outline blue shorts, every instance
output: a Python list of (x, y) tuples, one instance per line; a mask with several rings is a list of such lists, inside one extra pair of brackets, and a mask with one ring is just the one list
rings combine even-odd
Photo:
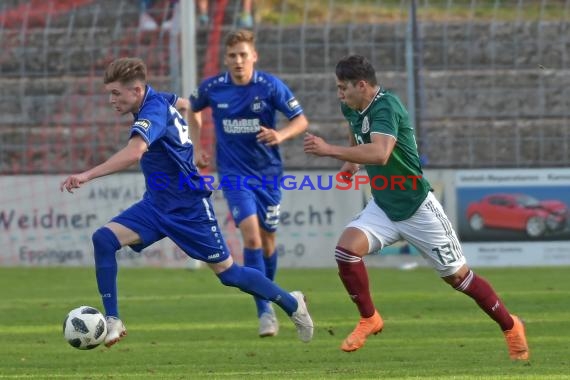
[(216, 220), (213, 208), (209, 198), (197, 199), (195, 207), (166, 213), (158, 209), (149, 200), (141, 200), (111, 220), (128, 228), (137, 233), (143, 242), (129, 246), (134, 250), (138, 252), (157, 241), (166, 237), (170, 238), (173, 242), (189, 256), (197, 260), (209, 263), (215, 263), (222, 262), (230, 256), (229, 250)]
[(257, 215), (261, 227), (265, 230), (271, 232), (275, 232), (279, 223), (281, 193), (280, 189), (265, 186), (262, 188), (247, 188), (243, 187), (238, 189), (223, 188), (223, 194), (227, 201), (229, 209), (236, 224), (239, 226), (240, 222), (251, 215)]

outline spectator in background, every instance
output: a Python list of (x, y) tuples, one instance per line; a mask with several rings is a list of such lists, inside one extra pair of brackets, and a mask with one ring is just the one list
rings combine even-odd
[[(251, 29), (253, 26), (253, 0), (242, 0), (241, 3), (242, 7), (241, 12), (238, 19), (238, 27), (242, 28)], [(210, 21), (209, 12), (209, 0), (197, 0), (198, 14), (198, 22), (200, 27), (207, 27)]]
[[(151, 14), (151, 9), (157, 1), (155, 0), (140, 0), (140, 6), (139, 29), (143, 31), (153, 31), (158, 29), (159, 25), (156, 19)], [(170, 30), (172, 27), (172, 21), (174, 8), (178, 0), (169, 0), (169, 8), (164, 18), (161, 10), (157, 11), (159, 12), (160, 19), (164, 19), (161, 25), (162, 29), (166, 30)], [(154, 12), (155, 14), (158, 12)]]
[(198, 20), (199, 26), (203, 27), (207, 27), (209, 23), (209, 12), (208, 1), (210, 0), (199, 0), (197, 1), (198, 11)]
[(238, 21), (238, 27), (243, 28), (249, 29), (253, 28), (253, 10), (252, 8), (253, 4), (253, 0), (242, 0), (242, 12)]

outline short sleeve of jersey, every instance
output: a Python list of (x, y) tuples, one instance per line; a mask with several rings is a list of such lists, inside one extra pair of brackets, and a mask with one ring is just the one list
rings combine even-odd
[(155, 141), (163, 136), (166, 131), (166, 123), (168, 108), (165, 99), (161, 98), (160, 94), (144, 104), (131, 128), (131, 138), (135, 133), (139, 135), (146, 141), (149, 146)]
[(193, 112), (198, 112), (209, 106), (208, 91), (208, 80), (201, 82), (200, 87), (193, 91), (189, 98), (191, 104), (191, 108)]
[(295, 117), (303, 113), (303, 110), (299, 102), (295, 97), (291, 90), (279, 79), (273, 76), (271, 76), (274, 86), (274, 91), (273, 98), (274, 106), (290, 120)]
[(398, 115), (393, 108), (386, 104), (382, 104), (377, 106), (370, 114), (371, 133), (378, 133), (387, 134), (397, 138), (398, 134), (398, 128), (400, 115)]
[(177, 95), (173, 93), (163, 92), (159, 92), (158, 94), (164, 98), (170, 105), (175, 106), (176, 106), (176, 102), (178, 101), (178, 95)]

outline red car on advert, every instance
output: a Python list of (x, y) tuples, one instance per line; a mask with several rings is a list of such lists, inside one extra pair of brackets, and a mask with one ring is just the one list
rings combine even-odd
[(567, 207), (565, 203), (558, 200), (546, 200), (540, 201), (528, 195), (522, 194), (490, 194), (480, 200), (469, 204), (467, 210), (467, 218), (470, 228), (475, 231), (479, 231), (485, 228), (494, 228), (524, 231), (530, 237), (539, 237), (548, 232), (561, 230), (565, 228), (567, 221)]

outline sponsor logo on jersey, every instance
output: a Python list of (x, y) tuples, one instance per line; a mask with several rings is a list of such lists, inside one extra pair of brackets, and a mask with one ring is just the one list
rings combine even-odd
[(137, 127), (141, 128), (146, 131), (150, 128), (151, 124), (151, 123), (149, 120), (145, 119), (140, 119), (136, 121), (135, 121), (133, 125), (133, 127)]
[(368, 116), (365, 116), (362, 122), (361, 131), (364, 134), (369, 132), (370, 131), (370, 127), (369, 123)]
[(292, 110), (299, 107), (300, 105), (297, 99), (296, 98), (292, 98), (287, 102), (288, 108)]
[(229, 108), (229, 105), (226, 103), (219, 103), (217, 106), (217, 108), (221, 109), (225, 109)]
[(234, 218), (238, 218), (240, 213), (240, 211), (238, 207), (237, 206), (232, 208), (232, 217)]
[(259, 119), (255, 118), (256, 119), (223, 119), (222, 122), (223, 128), (225, 133), (232, 134), (236, 134), (255, 133), (260, 131), (261, 124)]

